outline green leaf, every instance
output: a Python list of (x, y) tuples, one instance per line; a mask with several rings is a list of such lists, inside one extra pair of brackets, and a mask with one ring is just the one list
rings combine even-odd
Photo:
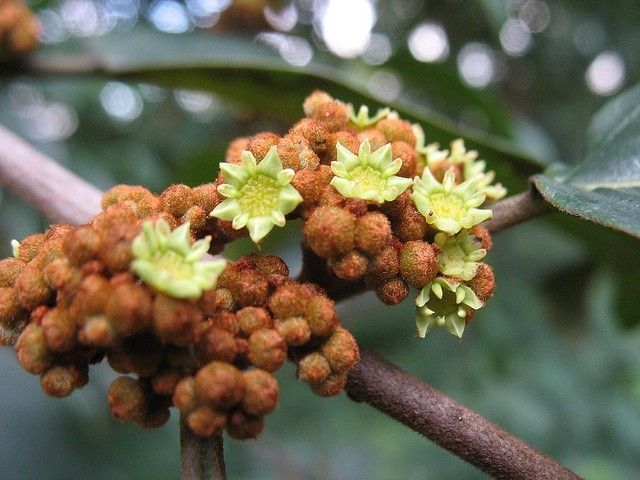
[(533, 176), (533, 182), (545, 199), (562, 211), (629, 234), (640, 238), (640, 155), (640, 85), (623, 93), (608, 103), (594, 118), (588, 132), (588, 147), (582, 162), (573, 168), (558, 166), (550, 167), (544, 174)]
[[(246, 39), (202, 34), (171, 35), (140, 28), (133, 31), (67, 43), (53, 47), (45, 47), (33, 55), (25, 68), (28, 72), (50, 75), (103, 75), (124, 79), (150, 82), (172, 87), (208, 90), (268, 115), (289, 121), (302, 116), (301, 102), (313, 89), (324, 89), (337, 98), (353, 103), (357, 108), (362, 104), (367, 104), (374, 110), (386, 103), (370, 92), (368, 84), (375, 70), (356, 62), (341, 62), (327, 57), (315, 59), (304, 67), (293, 66), (283, 60), (277, 53), (262, 45)], [(545, 163), (524, 152), (512, 141), (471, 128), (460, 126), (457, 122), (433, 111), (408, 96), (404, 96), (390, 103), (390, 107), (398, 111), (403, 118), (419, 123), (424, 127), (428, 140), (446, 143), (457, 137), (464, 137), (469, 147), (478, 149), (503, 182), (513, 189), (524, 189), (526, 177), (541, 170)], [(480, 101), (481, 95), (468, 89), (458, 89), (457, 98), (471, 103)], [(437, 85), (435, 78), (431, 74), (427, 85)], [(493, 130), (504, 131), (504, 126), (497, 125)], [(451, 84), (449, 77), (443, 77), (443, 83)], [(488, 114), (493, 118), (498, 114), (494, 110)]]

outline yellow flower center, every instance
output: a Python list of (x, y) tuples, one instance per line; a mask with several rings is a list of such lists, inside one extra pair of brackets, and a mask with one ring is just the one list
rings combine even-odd
[(242, 211), (248, 213), (252, 217), (267, 216), (277, 208), (280, 188), (275, 179), (269, 177), (263, 174), (259, 174), (249, 179), (240, 189), (241, 194), (238, 199)]
[(362, 192), (375, 191), (382, 192), (386, 185), (386, 179), (383, 177), (381, 172), (368, 166), (361, 166), (359, 165), (349, 172), (350, 178)]
[(434, 217), (449, 218), (459, 220), (464, 215), (466, 210), (462, 199), (458, 196), (454, 194), (442, 193), (434, 193), (429, 195), (429, 207)]
[(433, 291), (430, 293), (428, 303), (427, 301), (426, 307), (433, 311), (440, 316), (445, 316), (453, 313), (457, 313), (458, 309), (458, 305), (456, 303), (456, 297), (454, 292), (444, 289), (442, 299), (438, 298)]
[(157, 267), (157, 269), (162, 271), (164, 275), (169, 276), (172, 278), (190, 278), (193, 274), (193, 269), (192, 265), (186, 262), (184, 256), (181, 255), (171, 250), (168, 250), (161, 253), (157, 254), (152, 263)]

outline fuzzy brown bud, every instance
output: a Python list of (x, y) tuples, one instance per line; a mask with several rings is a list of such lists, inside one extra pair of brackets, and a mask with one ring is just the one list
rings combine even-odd
[(61, 352), (68, 351), (74, 346), (76, 338), (76, 324), (70, 317), (67, 311), (57, 308), (53, 308), (46, 313), (42, 320), (42, 325), (45, 341), (49, 349)]
[(371, 212), (362, 216), (357, 219), (355, 230), (355, 246), (364, 253), (371, 256), (377, 253), (390, 244), (392, 237), (391, 226), (386, 216), (379, 212)]
[(76, 265), (80, 265), (96, 257), (100, 249), (100, 238), (97, 232), (92, 227), (86, 226), (77, 229), (68, 234), (63, 241), (62, 248), (63, 252), (70, 262)]
[(12, 327), (25, 317), (26, 313), (18, 299), (16, 291), (14, 288), (0, 288), (0, 325), (11, 328)]
[(124, 422), (131, 421), (140, 421), (146, 414), (146, 407), (145, 394), (142, 388), (138, 382), (132, 378), (123, 376), (113, 381), (109, 389), (108, 396), (108, 400), (112, 414), (118, 419)]
[(239, 410), (236, 410), (229, 415), (226, 428), (229, 435), (233, 438), (240, 440), (255, 438), (260, 435), (260, 434), (264, 428), (264, 419), (261, 417), (256, 417), (248, 415)]
[(312, 250), (318, 255), (324, 258), (329, 258), (345, 254), (352, 250), (354, 246), (355, 228), (356, 219), (354, 215), (339, 208), (335, 207), (318, 207), (311, 215), (305, 223), (303, 231), (309, 245)]
[(268, 371), (273, 372), (279, 369), (285, 361), (287, 352), (285, 341), (282, 337), (276, 330), (268, 329), (261, 329), (256, 331), (249, 337), (248, 350), (247, 355), (250, 362), (257, 367)]
[(269, 293), (269, 285), (264, 275), (261, 274), (254, 270), (242, 270), (236, 275), (233, 282), (228, 286), (236, 303), (240, 306), (258, 306), (263, 305), (267, 302)]
[(234, 335), (227, 331), (216, 327), (210, 326), (201, 334), (199, 339), (195, 346), (195, 350), (199, 361), (204, 364), (215, 360), (232, 363), (236, 356), (236, 344)]
[(151, 296), (148, 290), (142, 286), (131, 282), (127, 282), (116, 286), (113, 291), (112, 295), (106, 305), (106, 314), (115, 329), (119, 332), (125, 335), (131, 335), (145, 330), (151, 325), (152, 301)]
[(361, 277), (366, 273), (368, 266), (368, 259), (360, 253), (356, 251), (352, 251), (339, 258), (330, 260), (330, 266), (337, 277), (343, 279), (351, 281), (356, 280)]
[(307, 300), (305, 308), (305, 317), (309, 325), (312, 335), (317, 336), (325, 336), (330, 334), (339, 322), (335, 309), (334, 304), (330, 299), (324, 296), (318, 295)]
[(479, 263), (475, 276), (471, 280), (467, 282), (468, 285), (476, 294), (479, 300), (484, 303), (492, 296), (495, 288), (495, 280), (492, 268), (487, 263)]
[(415, 147), (416, 143), (416, 138), (410, 123), (406, 121), (398, 119), (385, 118), (376, 123), (376, 128), (384, 134), (388, 142), (401, 141), (408, 143), (411, 147)]
[(322, 121), (306, 118), (301, 120), (293, 126), (289, 132), (290, 135), (300, 135), (306, 139), (313, 151), (320, 156), (327, 150), (328, 144), (328, 137), (330, 132), (327, 126)]
[(210, 437), (222, 431), (226, 425), (227, 419), (227, 415), (216, 411), (206, 406), (201, 406), (190, 412), (187, 418), (187, 423), (190, 429), (197, 435), (204, 438)]
[(26, 263), (27, 263), (34, 259), (39, 252), (40, 248), (45, 240), (45, 234), (33, 234), (23, 239), (20, 243), (18, 259)]
[(411, 241), (404, 244), (400, 251), (399, 258), (400, 274), (405, 281), (417, 288), (422, 288), (428, 283), (434, 280), (438, 274), (438, 266), (437, 255), (432, 245), (427, 242), (421, 241)]
[(45, 279), (43, 272), (37, 268), (30, 265), (27, 265), (17, 278), (15, 286), (18, 299), (23, 307), (31, 311), (39, 305), (47, 304), (53, 298), (53, 291), (49, 286)]
[(331, 373), (331, 367), (327, 359), (320, 352), (313, 352), (300, 360), (298, 364), (297, 375), (300, 380), (309, 383), (319, 383), (325, 380)]
[(272, 374), (260, 369), (252, 369), (243, 373), (245, 388), (244, 395), (241, 402), (241, 406), (245, 413), (255, 416), (262, 416), (269, 413), (274, 410), (277, 405), (279, 397), (279, 386), (277, 381)]
[(160, 208), (164, 211), (178, 218), (184, 215), (187, 210), (193, 205), (192, 196), (192, 189), (184, 184), (174, 184), (167, 188), (160, 196)]
[(417, 159), (415, 147), (403, 141), (394, 141), (392, 144), (392, 158), (400, 158), (402, 161), (402, 166), (396, 175), (411, 178), (417, 174)]
[(333, 101), (334, 99), (330, 95), (323, 91), (319, 90), (315, 90), (304, 100), (303, 105), (303, 111), (307, 117), (312, 117), (317, 111), (320, 106)]
[(323, 381), (317, 384), (311, 384), (312, 391), (316, 394), (323, 397), (335, 396), (343, 391), (346, 385), (347, 379), (347, 372), (343, 373), (335, 373), (330, 375)]
[(241, 400), (244, 392), (244, 379), (241, 372), (235, 367), (227, 363), (214, 361), (201, 368), (195, 376), (197, 397), (209, 402), (213, 405), (220, 408), (227, 408), (233, 406)]
[(273, 328), (273, 320), (267, 311), (263, 308), (251, 307), (246, 307), (236, 312), (240, 335), (248, 337), (255, 331), (264, 328)]
[(60, 398), (68, 396), (72, 392), (76, 385), (76, 375), (73, 369), (61, 366), (56, 366), (46, 371), (41, 378), (41, 384), (44, 391), (47, 395)]
[(269, 297), (268, 305), (271, 311), (276, 318), (282, 319), (302, 315), (305, 311), (307, 300), (304, 296), (304, 289), (298, 284), (291, 282), (280, 287)]
[(49, 368), (51, 361), (49, 352), (46, 346), (43, 328), (39, 325), (31, 323), (23, 330), (18, 339), (15, 346), (17, 353), (17, 357), (20, 364), (27, 372), (34, 374), (41, 374)]
[(386, 281), (395, 276), (399, 271), (399, 263), (398, 254), (395, 248), (391, 246), (387, 246), (370, 261), (366, 280), (373, 285), (377, 285)]
[(192, 410), (195, 407), (197, 399), (196, 392), (196, 380), (192, 377), (186, 377), (179, 381), (176, 386), (173, 395), (173, 403), (180, 411), (185, 412)]
[(307, 344), (311, 337), (311, 330), (305, 318), (301, 317), (292, 317), (278, 322), (276, 328), (287, 344), (295, 346)]
[(22, 261), (14, 258), (7, 258), (0, 261), (0, 288), (11, 287), (13, 286), (17, 278), (24, 268), (26, 264)]
[(321, 352), (327, 360), (331, 366), (333, 372), (340, 372), (351, 369), (359, 360), (359, 350), (356, 341), (349, 331), (339, 326), (321, 347)]
[(188, 301), (175, 299), (158, 293), (153, 303), (153, 321), (154, 329), (160, 339), (165, 342), (180, 346), (188, 346), (193, 340), (194, 334), (196, 326), (202, 321), (202, 313), (195, 303)]
[(290, 168), (297, 171), (303, 169), (314, 169), (320, 164), (320, 160), (318, 156), (311, 148), (308, 141), (301, 135), (287, 135), (278, 141), (278, 154), (284, 168)]
[(278, 145), (280, 140), (280, 136), (272, 132), (261, 132), (251, 137), (247, 148), (255, 157), (258, 161), (266, 156), (266, 155), (272, 146)]
[(376, 294), (379, 299), (386, 304), (391, 305), (395, 305), (400, 303), (408, 296), (408, 286), (400, 277), (394, 277), (378, 286), (375, 291)]

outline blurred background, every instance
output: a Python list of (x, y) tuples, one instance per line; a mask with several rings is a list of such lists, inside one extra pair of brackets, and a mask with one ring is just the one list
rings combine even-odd
[[(302, 115), (301, 102), (314, 88), (331, 86), (330, 73), (341, 71), (341, 101), (411, 105), (452, 134), (427, 138), (444, 144), (458, 131), (498, 144), (502, 140), (528, 158), (533, 171), (556, 161), (579, 162), (590, 117), (613, 95), (640, 80), (640, 9), (636, 0), (597, 1), (489, 0), (461, 1), (305, 0), (283, 1), (235, 0), (49, 0), (30, 3), (41, 22), (44, 52), (63, 52), (76, 45), (127, 45), (136, 54), (137, 31), (165, 32), (178, 41), (210, 37), (246, 45), (247, 58), (256, 66), (231, 75), (234, 90), (189, 80), (153, 82), (153, 77), (35, 76), (0, 71), (0, 122), (103, 190), (117, 183), (141, 184), (157, 192), (172, 183), (201, 184), (212, 180), (232, 138), (267, 130), (283, 133)], [(376, 351), (591, 480), (640, 478), (640, 339), (637, 291), (640, 280), (639, 241), (556, 213), (496, 235), (488, 260), (495, 269), (499, 288), (461, 340), (437, 330), (422, 340), (413, 337), (414, 320), (411, 302), (394, 308), (384, 307), (369, 293), (339, 305), (343, 321), (364, 347)], [(483, 479), (484, 474), (376, 411), (346, 398), (319, 399), (297, 380), (290, 364), (279, 373), (281, 400), (258, 441), (225, 441), (227, 467), (230, 479)], [(93, 368), (89, 385), (63, 401), (44, 397), (38, 379), (20, 370), (9, 347), (0, 349), (0, 470), (2, 478), (66, 479), (79, 478), (114, 479), (179, 478), (177, 416), (161, 429), (149, 431), (117, 423), (108, 412), (106, 392), (113, 375), (104, 365)], [(0, 192), (0, 255), (10, 256), (9, 240), (43, 230), (47, 222), (7, 190)], [(266, 240), (264, 250), (283, 256), (294, 274), (300, 269), (299, 222)], [(261, 75), (261, 59), (267, 57), (286, 70), (312, 72), (294, 84), (280, 83), (273, 69)], [(525, 188), (525, 177), (507, 170), (502, 179), (514, 193)], [(226, 250), (231, 259), (253, 250), (248, 241), (237, 241)], [(160, 58), (163, 52), (139, 51), (139, 58)], [(500, 168), (490, 149), (481, 155)], [(278, 88), (286, 100), (278, 106)]]

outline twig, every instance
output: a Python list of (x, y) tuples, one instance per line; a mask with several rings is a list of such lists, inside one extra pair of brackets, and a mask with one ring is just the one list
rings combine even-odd
[(53, 222), (81, 224), (100, 212), (101, 191), (46, 156), (0, 125), (0, 182), (8, 187), (18, 195), (41, 212)]
[(481, 224), (492, 233), (495, 233), (551, 211), (551, 208), (535, 190), (531, 189), (530, 190), (516, 194), (494, 203), (489, 207), (493, 212), (493, 219)]
[(363, 401), (383, 412), (496, 478), (514, 480), (543, 480), (580, 479), (577, 475), (514, 436), (506, 432), (484, 418), (378, 356), (365, 351), (359, 364), (349, 376), (347, 390), (350, 397), (357, 401)]
[(226, 480), (226, 474), (224, 460), (223, 442), (222, 433), (216, 435), (209, 439), (204, 439), (194, 434), (186, 424), (186, 417), (180, 413), (180, 431), (181, 465), (181, 480)]
[[(540, 452), (438, 391), (373, 354), (363, 351), (360, 363), (351, 374), (347, 386), (347, 392), (355, 400), (365, 402), (396, 419), (474, 465), (497, 478), (506, 479), (579, 479), (579, 477)], [(56, 162), (20, 142), (23, 150), (19, 160), (24, 163), (23, 173), (24, 177), (21, 182), (5, 182), (18, 193), (44, 212), (51, 212), (53, 218), (65, 221), (87, 222), (90, 215), (77, 192), (87, 190), (87, 184), (74, 175), (58, 176), (56, 180), (65, 179), (64, 188), (51, 189), (49, 199), (35, 194), (34, 190), (42, 187), (35, 179), (39, 174), (38, 169), (65, 171), (62, 167), (49, 165)], [(208, 465), (217, 465), (218, 471), (224, 475), (221, 438), (210, 441), (204, 441), (190, 434), (181, 418), (181, 440), (183, 459), (183, 474), (185, 479), (199, 479), (204, 477), (190, 476), (195, 472), (204, 472), (202, 466), (208, 464), (201, 460), (203, 452), (212, 459)], [(15, 142), (15, 136), (11, 135), (0, 127), (0, 131), (9, 142), (0, 141), (0, 159), (8, 159)], [(0, 180), (4, 180), (7, 168), (0, 169)], [(523, 198), (516, 205), (528, 205), (530, 201)], [(46, 204), (56, 205), (54, 209), (48, 209)], [(532, 210), (522, 208), (523, 212)]]

